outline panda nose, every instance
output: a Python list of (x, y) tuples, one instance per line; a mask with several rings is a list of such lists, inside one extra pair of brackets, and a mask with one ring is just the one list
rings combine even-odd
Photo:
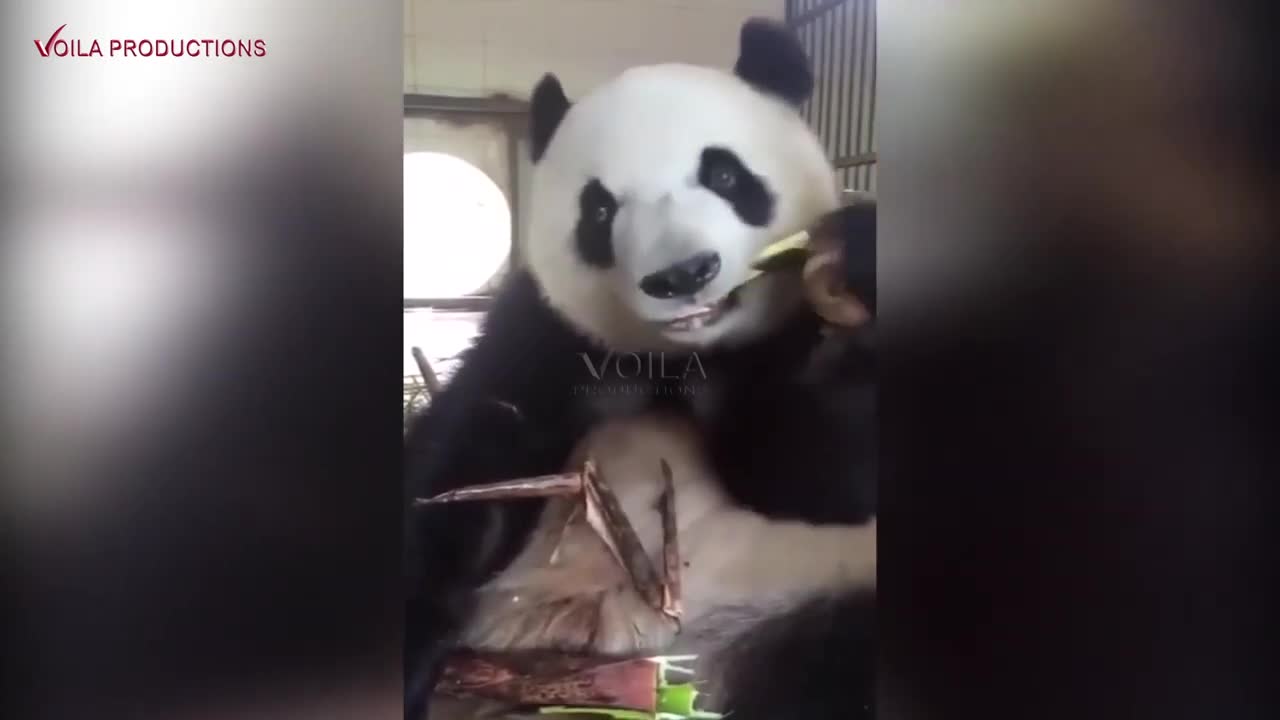
[(666, 299), (678, 296), (687, 296), (692, 295), (706, 286), (718, 275), (721, 265), (720, 255), (715, 252), (703, 252), (644, 277), (640, 283), (641, 289), (647, 294), (655, 298)]

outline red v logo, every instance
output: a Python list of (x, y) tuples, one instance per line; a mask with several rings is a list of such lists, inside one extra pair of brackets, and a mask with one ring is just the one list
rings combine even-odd
[(42, 57), (47, 57), (49, 56), (52, 45), (58, 37), (61, 32), (66, 26), (66, 24), (64, 24), (57, 28), (48, 39), (42, 47), (41, 43), (37, 39), (34, 42), (38, 51)]

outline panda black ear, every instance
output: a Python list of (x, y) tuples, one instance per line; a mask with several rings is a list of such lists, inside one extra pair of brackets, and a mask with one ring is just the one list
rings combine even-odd
[(531, 159), (535, 164), (541, 159), (555, 132), (571, 105), (556, 75), (548, 73), (543, 76), (532, 93), (530, 115)]
[(808, 99), (813, 89), (814, 81), (808, 58), (798, 39), (788, 27), (777, 22), (759, 18), (752, 18), (743, 25), (740, 35), (740, 53), (734, 69), (736, 75), (759, 90), (780, 97), (796, 107)]

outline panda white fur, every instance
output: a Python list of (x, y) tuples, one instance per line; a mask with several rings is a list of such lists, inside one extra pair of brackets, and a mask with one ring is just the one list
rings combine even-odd
[[(552, 648), (613, 654), (698, 653), (716, 706), (739, 717), (851, 717), (870, 712), (875, 561), (874, 375), (870, 352), (859, 347), (824, 377), (803, 379), (806, 366), (822, 335), (794, 274), (778, 273), (736, 289), (760, 249), (839, 207), (833, 169), (796, 109), (813, 87), (807, 59), (787, 29), (755, 20), (744, 25), (735, 73), (677, 64), (633, 68), (571, 104), (552, 75), (545, 77), (533, 94), (531, 128), (535, 164), (529, 233), (521, 249), (526, 267), (507, 280), (456, 377), (411, 427), (406, 443), (406, 500), (476, 483), (575, 469), (589, 456), (597, 462), (654, 560), (661, 550), (659, 459), (673, 468), (685, 612), (679, 633), (645, 606), (599, 539), (583, 524), (564, 527), (569, 500), (445, 505), (412, 512), (408, 519), (406, 717), (421, 718), (444, 656), (454, 646), (494, 650)], [(850, 215), (846, 235), (866, 245), (865, 225)], [(872, 267), (849, 268), (851, 279), (875, 273)]]

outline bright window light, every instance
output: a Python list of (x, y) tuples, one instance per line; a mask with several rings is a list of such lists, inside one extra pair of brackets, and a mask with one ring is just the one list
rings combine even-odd
[(460, 158), (443, 153), (419, 152), (404, 155), (404, 296), (412, 298), (456, 297), (476, 293), (500, 270), (511, 250), (511, 217), (509, 205), (502, 191), (484, 172)]

